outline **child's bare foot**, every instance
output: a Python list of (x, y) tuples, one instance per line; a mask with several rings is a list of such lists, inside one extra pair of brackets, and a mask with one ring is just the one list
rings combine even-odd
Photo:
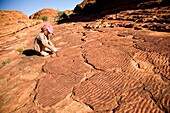
[(48, 56), (50, 54), (44, 51), (42, 51), (39, 53), (43, 56)]

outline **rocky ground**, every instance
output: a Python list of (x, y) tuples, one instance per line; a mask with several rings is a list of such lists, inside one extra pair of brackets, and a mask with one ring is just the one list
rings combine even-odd
[[(126, 24), (130, 22), (134, 23), (135, 22), (124, 19), (113, 19), (113, 15), (107, 15), (105, 18), (89, 22), (72, 22), (60, 24), (52, 23), (55, 34), (52, 38), (55, 46), (61, 48), (57, 53), (57, 57), (43, 57), (34, 55), (33, 46), (34, 37), (38, 34), (43, 23), (23, 30), (15, 34), (11, 34), (0, 38), (0, 60), (1, 64), (0, 69), (0, 112), (5, 113), (97, 113), (166, 113), (170, 113), (170, 50), (170, 34), (168, 30), (164, 30), (164, 32), (149, 29), (145, 27), (141, 27), (141, 29), (135, 29), (135, 27), (129, 27), (116, 25), (117, 22), (122, 22)], [(108, 24), (113, 22), (114, 26)], [(170, 24), (166, 23), (166, 27)]]
[[(0, 21), (0, 38), (6, 36), (13, 34), (14, 34), (27, 28), (30, 27), (34, 26), (43, 22), (42, 20), (32, 20), (28, 18), (25, 14), (20, 11), (10, 10), (0, 10), (0, 18), (1, 16)], [(18, 37), (20, 37), (19, 35)]]

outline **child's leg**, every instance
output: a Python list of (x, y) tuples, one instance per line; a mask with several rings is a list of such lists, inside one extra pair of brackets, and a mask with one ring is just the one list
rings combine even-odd
[(43, 56), (48, 56), (50, 54), (45, 51), (45, 49), (46, 47), (43, 45), (41, 45), (41, 49), (40, 54)]
[(44, 51), (42, 51), (39, 53), (43, 56), (48, 56), (50, 54)]
[(46, 47), (45, 46), (45, 51), (49, 52), (53, 52), (51, 50)]

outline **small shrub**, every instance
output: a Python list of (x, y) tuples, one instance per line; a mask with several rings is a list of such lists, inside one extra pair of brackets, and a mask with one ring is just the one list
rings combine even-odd
[(22, 37), (20, 35), (16, 35), (16, 38), (19, 39)]
[(22, 20), (18, 20), (18, 23), (24, 23), (24, 21)]
[(22, 54), (24, 50), (24, 48), (18, 48), (17, 51)]
[(64, 11), (60, 11), (58, 14), (58, 19), (61, 20), (65, 20), (69, 18), (69, 17)]
[(11, 62), (13, 60), (10, 59), (8, 59), (4, 61), (0, 64), (0, 69)]
[(47, 16), (43, 16), (42, 19), (44, 21), (48, 21), (48, 17)]

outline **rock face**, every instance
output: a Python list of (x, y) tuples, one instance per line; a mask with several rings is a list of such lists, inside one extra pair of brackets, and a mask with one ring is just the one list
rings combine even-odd
[[(33, 48), (33, 42), (35, 37), (40, 31), (42, 24), (17, 32), (17, 35), (23, 35), (18, 39), (15, 34), (6, 35), (0, 38), (0, 112), (5, 113), (13, 112), (14, 113), (97, 113), (170, 113), (170, 50), (169, 14), (170, 10), (170, 6), (164, 6), (151, 8), (121, 11), (117, 13), (107, 15), (102, 18), (97, 18), (93, 22), (91, 18), (97, 16), (95, 15), (84, 18), (91, 21), (81, 22), (74, 22), (59, 24), (51, 23), (54, 29), (54, 34), (51, 39), (55, 46), (61, 48), (57, 53), (57, 57), (51, 56), (45, 57), (37, 56)], [(82, 15), (78, 17), (75, 16), (75, 20), (84, 19)]]
[(19, 20), (22, 21), (28, 21), (29, 20), (27, 16), (23, 13), (19, 11), (12, 11), (14, 10), (9, 11), (1, 10), (0, 13), (0, 18), (1, 16), (0, 21), (0, 26), (2, 27), (6, 26), (10, 24), (17, 24)]
[(35, 20), (37, 21), (33, 21), (29, 19), (26, 15), (19, 11), (15, 11), (11, 10), (12, 11), (1, 10), (0, 13), (0, 37), (2, 37), (2, 36), (17, 32), (25, 28), (27, 28), (31, 26), (35, 25), (39, 23), (41, 23), (41, 21)]
[[(75, 13), (79, 13), (91, 11), (90, 10), (93, 12), (94, 11), (90, 8), (92, 7), (96, 4), (96, 0), (84, 0), (82, 3), (77, 5), (74, 10)], [(87, 10), (88, 8), (88, 11)]]
[(33, 14), (28, 18), (33, 19), (42, 19), (43, 16), (47, 16), (48, 18), (52, 18), (56, 16), (57, 16), (59, 11), (57, 10), (55, 10), (50, 8), (47, 8), (43, 9), (39, 11), (34, 14)]
[(92, 29), (104, 27), (118, 27), (133, 28), (136, 30), (146, 29), (155, 31), (159, 31), (170, 32), (170, 14), (167, 12), (170, 12), (170, 7), (168, 6), (166, 7), (153, 8), (147, 9), (140, 9), (134, 10), (120, 11), (119, 13), (107, 15), (108, 16), (103, 17), (103, 19), (99, 19), (95, 21), (97, 22), (91, 24), (87, 24), (87, 25), (83, 27), (88, 28), (92, 28)]
[(132, 9), (140, 8), (157, 7), (163, 5), (168, 5), (169, 3), (169, 1), (167, 0), (132, 0), (128, 1), (126, 0), (84, 0), (82, 3), (77, 5), (74, 10), (75, 13), (94, 13), (104, 11), (108, 13), (109, 12), (115, 12), (123, 10)]
[(69, 15), (73, 14), (73, 10), (65, 10), (64, 12), (68, 15)]
[(11, 11), (13, 10), (9, 11), (5, 11), (1, 10), (0, 13), (0, 18), (1, 16), (0, 21), (0, 36), (5, 35), (3, 34), (14, 32), (18, 30), (24, 28), (22, 27), (26, 27), (25, 22), (26, 24), (29, 20), (27, 16), (21, 12), (19, 11)]
[[(89, 28), (88, 29), (83, 27), (87, 24), (91, 24), (96, 22), (80, 22), (76, 23), (67, 23), (58, 25), (54, 22), (53, 25), (55, 34), (52, 38), (54, 45), (61, 48), (57, 53), (58, 57), (53, 58), (49, 57), (31, 56), (26, 56), (23, 54), (19, 54), (18, 49), (22, 47), (28, 51), (33, 48), (33, 42), (34, 38), (39, 32), (42, 25), (38, 25), (18, 33), (24, 32), (24, 36), (17, 40), (14, 35), (1, 38), (0, 49), (0, 61), (2, 62), (11, 59), (11, 61), (6, 63), (6, 65), (0, 69), (0, 95), (1, 105), (0, 112), (12, 112), (16, 113), (20, 112), (61, 113), (94, 113), (98, 112), (103, 113), (120, 113), (124, 112), (135, 113), (135, 112), (142, 113), (152, 113), (150, 112), (166, 113), (170, 113), (170, 89), (169, 85), (170, 77), (170, 61), (170, 45), (170, 33), (152, 31), (145, 29), (139, 30), (135, 30), (132, 28), (126, 28), (117, 26), (113, 27)], [(9, 37), (8, 41), (3, 40)]]

